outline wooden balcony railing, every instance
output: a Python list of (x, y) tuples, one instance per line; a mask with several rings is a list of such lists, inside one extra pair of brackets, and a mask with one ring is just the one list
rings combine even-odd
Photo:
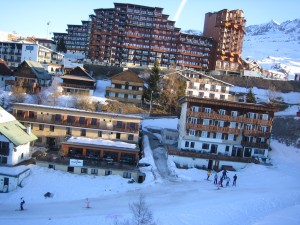
[(270, 146), (266, 143), (256, 143), (252, 142), (242, 141), (241, 144), (242, 146), (247, 147), (257, 148), (264, 149), (268, 149), (269, 147)]
[(209, 125), (197, 124), (187, 123), (187, 128), (190, 129), (199, 130), (203, 130), (211, 132), (223, 133), (227, 133), (237, 135), (240, 133), (240, 129), (239, 128), (235, 128), (223, 127)]
[(90, 85), (92, 86), (83, 85), (71, 84), (61, 83), (61, 86), (64, 87), (69, 88), (67, 87), (71, 88), (86, 89), (94, 90), (95, 88), (95, 86)]
[(271, 120), (267, 120), (255, 119), (242, 117), (236, 116), (238, 117), (227, 115), (223, 115), (215, 113), (196, 112), (190, 111), (190, 109), (187, 113), (188, 116), (191, 117), (204, 118), (218, 120), (233, 122), (237, 122), (251, 124), (255, 124), (267, 126), (271, 126), (272, 125), (272, 121)]
[(219, 155), (221, 154), (206, 153), (194, 152), (178, 150), (171, 149), (167, 149), (169, 155), (175, 155), (180, 156), (193, 158), (197, 158), (213, 160), (218, 160), (236, 162), (249, 163), (253, 163), (258, 164), (260, 163), (259, 160), (258, 160), (254, 158), (248, 158), (233, 156)]
[(243, 135), (247, 136), (251, 136), (264, 137), (269, 138), (271, 134), (270, 133), (269, 131), (263, 132), (264, 131), (252, 130), (248, 130), (244, 129), (243, 131)]

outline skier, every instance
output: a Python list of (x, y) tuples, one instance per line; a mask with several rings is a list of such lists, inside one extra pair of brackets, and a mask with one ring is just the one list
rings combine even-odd
[(86, 198), (86, 208), (90, 208), (90, 202), (88, 198)]
[(227, 176), (226, 183), (226, 187), (228, 187), (230, 182), (230, 178), (228, 177)]
[(209, 169), (207, 172), (207, 179), (208, 181), (211, 174), (211, 171)]
[(220, 179), (220, 186), (223, 187), (223, 178), (224, 180), (223, 175)]
[(224, 169), (222, 175), (223, 173), (223, 179), (226, 179), (227, 177), (227, 171), (225, 170)]
[(24, 210), (23, 206), (25, 203), (24, 199), (23, 198), (22, 196), (20, 204), (20, 209), (21, 211)]
[(218, 184), (218, 177), (217, 172), (214, 177), (214, 184)]
[(233, 178), (233, 186), (236, 186), (237, 175), (235, 174)]

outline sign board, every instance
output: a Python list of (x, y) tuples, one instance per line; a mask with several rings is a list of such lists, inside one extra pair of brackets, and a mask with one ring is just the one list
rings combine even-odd
[(32, 51), (33, 49), (34, 51), (34, 47), (32, 46), (26, 46), (26, 50)]
[(79, 166), (77, 167), (82, 166), (83, 166), (83, 160), (74, 159), (70, 159), (70, 166)]

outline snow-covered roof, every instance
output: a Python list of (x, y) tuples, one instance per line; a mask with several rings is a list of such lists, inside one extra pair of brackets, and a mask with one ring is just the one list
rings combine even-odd
[(0, 166), (0, 175), (4, 175), (17, 177), (19, 175), (29, 170), (31, 170), (25, 166), (11, 167), (6, 167), (2, 166), (1, 168)]
[(4, 123), (14, 121), (16, 120), (16, 118), (1, 107), (0, 108), (0, 123)]
[(124, 149), (137, 149), (137, 148), (136, 144), (134, 144), (118, 141), (113, 141), (100, 138), (95, 139), (82, 137), (70, 137), (67, 141), (67, 143), (71, 143), (84, 144), (100, 146), (115, 147)]

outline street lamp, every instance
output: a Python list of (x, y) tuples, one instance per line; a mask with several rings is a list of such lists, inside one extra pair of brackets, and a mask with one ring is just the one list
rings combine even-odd
[(152, 104), (152, 100), (153, 90), (151, 90), (150, 97), (150, 103), (149, 116), (151, 114)]

